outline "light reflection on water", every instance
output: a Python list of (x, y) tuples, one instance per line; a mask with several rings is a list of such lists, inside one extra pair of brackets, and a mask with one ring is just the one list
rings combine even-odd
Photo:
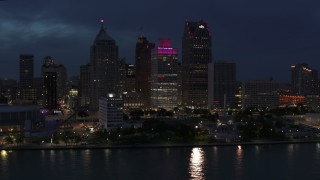
[[(320, 143), (312, 143), (308, 144), (265, 145), (243, 146), (227, 146), (215, 147), (193, 148), (127, 149), (83, 150), (55, 150), (33, 151), (0, 151), (0, 180), (13, 179), (75, 179), (79, 180), (94, 179), (191, 179), (195, 180), (212, 179), (259, 179), (291, 179), (317, 179), (320, 175)], [(29, 173), (35, 171), (35, 168), (37, 173)]]
[(242, 177), (243, 173), (243, 150), (242, 146), (238, 145), (237, 147), (236, 154), (236, 160), (235, 164), (236, 176), (238, 177)]
[(205, 156), (204, 152), (202, 148), (193, 148), (191, 154), (191, 156), (189, 162), (189, 172), (192, 180), (193, 179), (200, 180), (205, 179)]

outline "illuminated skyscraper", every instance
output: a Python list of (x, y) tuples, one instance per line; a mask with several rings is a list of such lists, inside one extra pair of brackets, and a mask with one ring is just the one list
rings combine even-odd
[(182, 40), (182, 66), (183, 70), (182, 91), (182, 105), (183, 105), (195, 108), (207, 108), (208, 94), (208, 65), (212, 60), (212, 55), (211, 36), (209, 27), (207, 22), (201, 21), (196, 22), (186, 21), (185, 24), (184, 34)]
[(140, 37), (139, 36), (138, 41), (136, 44), (135, 63), (135, 88), (136, 92), (140, 94), (143, 99), (143, 103), (146, 107), (150, 107), (151, 89), (151, 50), (155, 47), (154, 43), (149, 43), (149, 42), (146, 37)]
[(171, 109), (177, 106), (177, 78), (178, 56), (178, 49), (171, 47), (171, 39), (158, 39), (158, 48), (153, 50), (152, 49), (151, 68), (151, 79), (152, 77), (151, 86), (151, 103), (152, 107), (158, 108), (162, 108)]
[(117, 95), (114, 96), (119, 96), (119, 66), (118, 51), (118, 47), (116, 44), (115, 40), (108, 35), (103, 25), (103, 19), (101, 22), (101, 26), (100, 30), (95, 39), (90, 49), (91, 82), (90, 83), (90, 106), (92, 110), (98, 110), (99, 102), (99, 98), (107, 96), (107, 94), (112, 93)]

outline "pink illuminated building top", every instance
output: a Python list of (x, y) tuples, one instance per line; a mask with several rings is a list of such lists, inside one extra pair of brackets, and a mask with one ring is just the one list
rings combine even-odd
[(158, 48), (155, 50), (153, 50), (152, 54), (156, 54), (163, 55), (161, 54), (173, 55), (177, 55), (178, 53), (178, 49), (176, 48), (172, 48), (171, 45), (171, 40), (168, 38), (160, 38), (158, 41)]

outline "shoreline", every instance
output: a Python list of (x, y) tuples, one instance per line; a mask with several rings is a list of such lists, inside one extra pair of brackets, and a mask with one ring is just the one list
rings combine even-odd
[(18, 151), (25, 150), (76, 150), (99, 149), (136, 149), (141, 148), (139, 149), (148, 148), (183, 148), (206, 147), (212, 147), (235, 146), (241, 146), (264, 145), (270, 145), (293, 144), (297, 144), (316, 143), (320, 143), (320, 140), (305, 140), (301, 141), (295, 140), (297, 141), (271, 141), (243, 142), (221, 143), (204, 143), (182, 144), (150, 144), (128, 145), (23, 145), (1, 146), (0, 144), (0, 150)]

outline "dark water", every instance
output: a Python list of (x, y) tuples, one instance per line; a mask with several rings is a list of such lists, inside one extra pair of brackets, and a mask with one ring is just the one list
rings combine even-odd
[(13, 179), (11, 180), (30, 179), (75, 179), (79, 180), (86, 179), (164, 179), (259, 179), (320, 179), (320, 144), (312, 144), (272, 145), (248, 146), (213, 147), (207, 148), (166, 148), (134, 149), (92, 150), (53, 150), (31, 151), (0, 151), (0, 180)]

